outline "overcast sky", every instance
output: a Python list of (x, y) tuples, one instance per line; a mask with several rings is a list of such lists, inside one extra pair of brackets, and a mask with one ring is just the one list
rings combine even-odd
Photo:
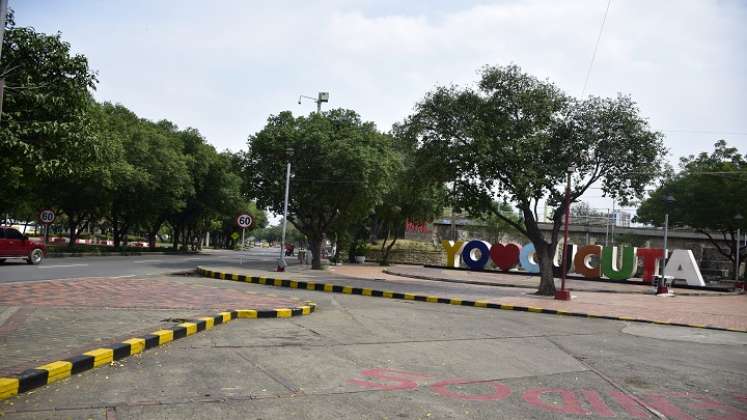
[[(100, 80), (96, 94), (98, 99), (121, 103), (141, 116), (154, 120), (166, 118), (182, 127), (195, 126), (217, 149), (245, 149), (247, 136), (262, 128), (268, 116), (286, 110), (304, 114), (316, 109), (312, 101), (297, 105), (299, 94), (315, 96), (318, 91), (330, 91), (330, 107), (353, 108), (384, 131), (407, 115), (426, 92), (437, 85), (454, 83), (463, 85), (475, 82), (480, 66), (516, 63), (539, 78), (548, 78), (572, 96), (580, 96), (608, 0), (447, 1), (443, 0), (235, 1), (100, 1), (10, 0), (18, 24), (49, 33), (60, 31), (76, 52), (85, 54)], [(747, 88), (747, 0), (687, 1), (613, 0), (585, 94), (613, 96), (619, 92), (632, 95), (654, 129), (664, 131), (671, 158), (709, 150), (719, 137), (747, 152), (747, 111), (745, 107)]]

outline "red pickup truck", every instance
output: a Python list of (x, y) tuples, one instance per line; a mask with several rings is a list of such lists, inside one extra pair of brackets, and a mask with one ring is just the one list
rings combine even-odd
[(40, 264), (47, 255), (47, 250), (46, 245), (42, 242), (33, 241), (14, 228), (0, 226), (0, 263), (4, 262), (6, 258), (25, 258), (29, 264)]

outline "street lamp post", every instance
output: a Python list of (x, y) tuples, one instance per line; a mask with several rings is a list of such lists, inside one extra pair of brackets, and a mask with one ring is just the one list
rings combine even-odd
[(665, 270), (666, 263), (668, 255), (668, 232), (669, 214), (672, 205), (676, 200), (671, 194), (667, 194), (663, 199), (665, 207), (665, 213), (664, 234), (663, 243), (664, 253), (663, 260), (661, 266), (661, 276), (659, 281), (657, 285), (657, 294), (664, 294), (668, 293), (668, 289), (666, 283), (664, 274)]
[(571, 296), (569, 291), (565, 289), (567, 257), (567, 248), (569, 224), (570, 204), (571, 177), (577, 168), (572, 163), (567, 169), (567, 179), (565, 195), (564, 212), (565, 210), (564, 219), (564, 230), (561, 267), (561, 289), (555, 291), (555, 300), (570, 300)]
[(291, 158), (293, 154), (293, 149), (290, 148), (286, 149), (288, 161), (287, 164), (286, 176), (285, 193), (284, 204), (283, 221), (281, 238), (280, 255), (277, 271), (282, 273), (287, 265), (285, 257), (285, 246), (287, 222), (289, 191), (289, 187), (291, 167)]
[[(739, 283), (740, 255), (741, 230), (740, 225), (745, 218), (739, 213), (734, 216), (735, 222), (736, 220), (737, 228), (735, 256), (736, 267), (735, 272), (735, 280), (738, 285)], [(747, 289), (743, 286), (743, 290)]]

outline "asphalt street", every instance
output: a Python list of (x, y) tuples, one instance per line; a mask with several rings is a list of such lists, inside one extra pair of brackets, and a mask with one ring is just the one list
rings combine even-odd
[[(41, 264), (36, 266), (28, 265), (25, 260), (15, 259), (9, 259), (0, 266), (0, 283), (9, 282), (30, 281), (94, 277), (119, 277), (144, 276), (192, 270), (198, 265), (207, 264), (229, 264), (242, 262), (240, 252), (221, 250), (208, 250), (200, 254), (194, 255), (156, 255), (73, 257), (48, 258)], [(279, 248), (258, 248), (250, 251), (251, 258), (245, 263), (249, 267), (272, 267), (277, 258)]]

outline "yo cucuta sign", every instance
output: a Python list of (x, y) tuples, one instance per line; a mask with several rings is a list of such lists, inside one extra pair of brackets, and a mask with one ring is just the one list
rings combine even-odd
[[(664, 248), (645, 248), (592, 245), (578, 246), (570, 243), (567, 249), (566, 271), (574, 272), (587, 278), (599, 278), (604, 277), (615, 280), (626, 280), (634, 276), (641, 264), (642, 268), (641, 278), (646, 282), (653, 281), (654, 275), (660, 272), (659, 268), (665, 259)], [(459, 267), (462, 261), (470, 270), (483, 270), (490, 260), (499, 270), (508, 271), (520, 266), (527, 273), (538, 273), (540, 269), (535, 259), (535, 249), (532, 243), (521, 245), (513, 243), (503, 244), (498, 243), (492, 244), (481, 240), (461, 241), (451, 241), (443, 240), (442, 245), (447, 255), (447, 267)], [(686, 280), (689, 285), (706, 286), (691, 250), (672, 250), (668, 258), (663, 275)], [(559, 273), (562, 265), (560, 261), (562, 253), (558, 252), (554, 257), (554, 269)]]

